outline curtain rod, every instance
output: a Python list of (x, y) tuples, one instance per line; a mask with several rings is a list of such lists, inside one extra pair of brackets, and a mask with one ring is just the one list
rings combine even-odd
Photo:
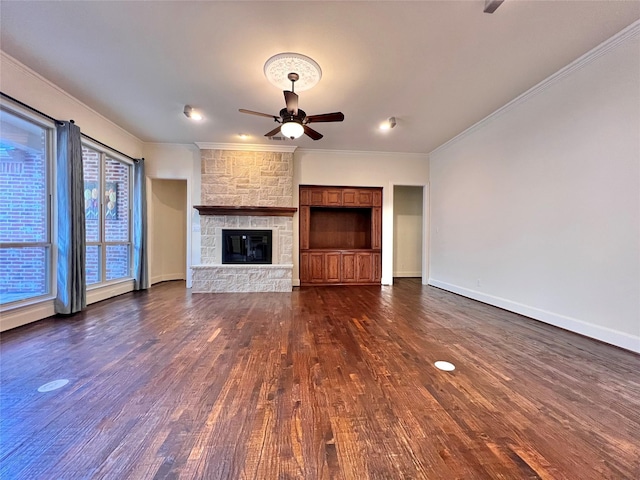
[[(100, 145), (101, 146), (111, 150), (112, 151), (129, 159), (136, 163), (137, 163), (141, 160), (144, 161), (144, 158), (140, 158), (140, 159), (132, 157), (101, 142), (88, 135), (81, 133), (82, 136), (91, 141)], [(72, 119), (71, 121), (73, 123), (74, 123)]]
[[(56, 119), (45, 113), (40, 111), (33, 107), (3, 92), (0, 92), (1, 96), (10, 100), (29, 110), (42, 116), (48, 119), (57, 124), (62, 124), (63, 121)], [(139, 159), (130, 156), (104, 143), (99, 141), (92, 137), (81, 132), (81, 136), (95, 143), (112, 151), (133, 161), (137, 163), (141, 160), (144, 160), (144, 158)], [(74, 120), (70, 120), (71, 123), (75, 123)]]

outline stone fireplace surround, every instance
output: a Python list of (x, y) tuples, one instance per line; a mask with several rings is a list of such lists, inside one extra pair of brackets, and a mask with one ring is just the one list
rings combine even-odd
[[(203, 144), (198, 144), (201, 150), (201, 198), (203, 205), (193, 207), (200, 212), (201, 236), (201, 265), (192, 265), (192, 292), (197, 293), (247, 292), (292, 292), (293, 253), (293, 216), (298, 209), (292, 206), (293, 174), (293, 150), (286, 152), (247, 151), (203, 148)], [(222, 229), (272, 230), (272, 265), (243, 265), (221, 264), (222, 253), (221, 249)]]
[[(202, 265), (193, 266), (193, 292), (199, 293), (208, 292), (216, 293), (227, 292), (290, 292), (292, 288), (292, 276), (293, 226), (292, 217), (296, 209), (275, 209), (272, 216), (266, 210), (259, 215), (250, 215), (255, 209), (247, 207), (229, 211), (236, 214), (203, 215), (201, 219), (201, 253)], [(272, 230), (272, 264), (244, 265), (222, 264), (222, 252), (221, 245), (223, 229), (264, 230)], [(202, 216), (205, 211), (219, 210), (224, 211), (225, 207), (196, 206)], [(276, 213), (283, 210), (286, 213)]]

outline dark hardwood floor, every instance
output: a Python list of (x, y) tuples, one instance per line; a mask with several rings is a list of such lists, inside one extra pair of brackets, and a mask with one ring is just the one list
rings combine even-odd
[[(315, 287), (282, 294), (190, 294), (182, 282), (171, 282), (95, 304), (72, 318), (49, 319), (1, 334), (1, 384), (0, 479), (330, 479), (640, 479), (640, 356), (421, 284), (416, 279), (399, 279), (394, 287)], [(40, 386), (56, 379), (69, 379), (67, 386), (44, 393), (37, 392)], [(432, 365), (439, 359), (456, 364), (454, 372), (441, 372)]]

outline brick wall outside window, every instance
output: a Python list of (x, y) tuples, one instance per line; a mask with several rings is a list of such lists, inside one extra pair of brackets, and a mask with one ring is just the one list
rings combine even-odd
[[(83, 158), (85, 193), (85, 207), (87, 250), (86, 268), (88, 285), (130, 276), (130, 247), (127, 243), (130, 239), (130, 210), (129, 187), (131, 166), (106, 156), (84, 145), (83, 150)], [(101, 178), (101, 157), (104, 161), (104, 179)], [(102, 254), (106, 253), (106, 265), (102, 265)], [(91, 244), (107, 242), (103, 245), (93, 245)], [(105, 271), (103, 279), (103, 267)]]
[[(101, 196), (100, 173), (100, 154), (96, 151), (83, 146), (83, 168), (85, 195), (85, 212), (86, 242), (100, 242), (100, 202)], [(100, 265), (100, 246), (88, 245), (86, 251), (86, 260), (85, 264), (86, 272), (86, 280), (88, 285), (101, 282)], [(92, 201), (96, 208), (89, 208)]]
[[(105, 242), (128, 242), (130, 237), (129, 226), (129, 175), (131, 167), (115, 160), (108, 158), (105, 163), (105, 181), (107, 186), (115, 186), (116, 201), (114, 206), (116, 211), (115, 215), (105, 215)], [(129, 259), (129, 245), (110, 245), (106, 247), (107, 259), (107, 280), (126, 277), (130, 276)], [(104, 209), (105, 213), (110, 209), (107, 203)], [(105, 195), (105, 203), (108, 200)]]
[[(40, 136), (40, 153), (32, 144), (29, 149), (13, 145), (3, 139), (0, 148), (0, 243), (48, 243), (48, 209), (47, 174), (45, 149), (46, 141), (46, 130), (42, 129)], [(49, 291), (48, 284), (48, 272), (49, 248), (45, 246), (18, 247), (0, 248), (0, 294), (3, 303), (24, 299), (45, 294)]]

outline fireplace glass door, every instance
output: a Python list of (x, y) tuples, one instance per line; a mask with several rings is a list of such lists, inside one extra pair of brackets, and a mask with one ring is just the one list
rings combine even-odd
[(222, 230), (222, 264), (272, 264), (272, 230)]

